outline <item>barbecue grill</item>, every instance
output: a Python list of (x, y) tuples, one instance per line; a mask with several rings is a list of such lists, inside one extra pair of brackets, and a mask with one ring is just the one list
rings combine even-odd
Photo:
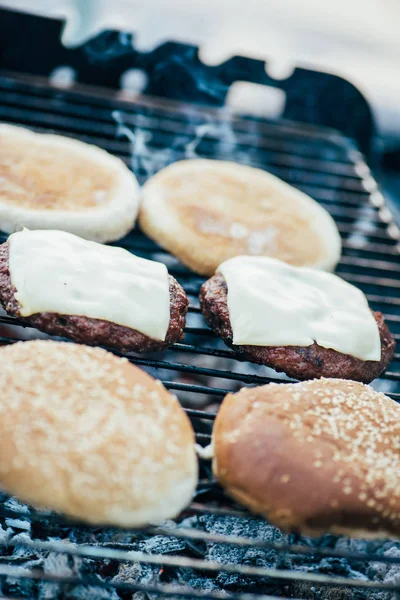
[[(213, 481), (209, 461), (200, 459), (200, 480), (195, 499), (178, 520), (143, 529), (125, 531), (84, 526), (51, 513), (30, 508), (4, 495), (0, 503), (0, 598), (143, 598), (170, 597), (245, 600), (282, 598), (382, 599), (400, 598), (400, 545), (386, 540), (367, 542), (328, 535), (316, 540), (283, 533), (234, 504)], [(24, 125), (38, 131), (53, 132), (81, 139), (106, 149), (132, 167), (141, 183), (156, 170), (189, 154), (241, 162), (266, 169), (312, 196), (324, 206), (335, 219), (343, 240), (343, 255), (336, 271), (345, 279), (363, 289), (373, 309), (382, 311), (396, 340), (400, 339), (400, 233), (359, 147), (374, 156), (373, 124), (365, 101), (360, 100), (370, 133), (368, 141), (351, 126), (329, 129), (316, 118), (314, 124), (286, 118), (274, 121), (228, 114), (224, 109), (144, 96), (123, 100), (117, 90), (75, 86), (69, 90), (52, 86), (47, 78), (2, 70), (0, 74), (0, 121)], [(190, 300), (185, 339), (164, 353), (141, 356), (129, 353), (124, 356), (162, 379), (165, 386), (177, 393), (195, 427), (197, 440), (202, 447), (208, 444), (217, 406), (227, 392), (245, 386), (289, 379), (266, 368), (243, 363), (214, 336), (199, 313), (198, 294), (203, 280), (136, 230), (117, 244), (143, 257), (163, 261), (185, 289)], [(400, 398), (400, 353), (396, 353), (389, 370), (372, 385), (398, 402)], [(24, 327), (16, 318), (0, 316), (1, 344), (11, 343), (24, 336)], [(356, 141), (345, 134), (353, 130)], [(351, 93), (354, 102), (359, 95), (357, 91)], [(40, 335), (29, 329), (29, 336)]]

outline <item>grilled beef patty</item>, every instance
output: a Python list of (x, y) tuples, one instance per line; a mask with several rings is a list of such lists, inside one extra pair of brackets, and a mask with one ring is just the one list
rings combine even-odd
[(232, 341), (233, 337), (227, 302), (227, 285), (222, 275), (218, 273), (203, 284), (200, 293), (201, 309), (206, 320), (211, 327), (242, 359), (274, 368), (278, 372), (284, 372), (289, 376), (300, 380), (304, 380), (324, 377), (348, 379), (368, 383), (380, 375), (386, 368), (393, 357), (395, 346), (395, 342), (380, 312), (372, 312), (378, 325), (381, 341), (381, 361), (364, 361), (349, 355), (343, 354), (335, 350), (325, 348), (315, 343), (308, 347), (286, 346), (269, 347), (263, 346), (233, 345)]
[(8, 314), (19, 318), (20, 321), (49, 334), (69, 338), (75, 342), (90, 345), (102, 345), (122, 351), (144, 352), (161, 350), (173, 344), (183, 338), (183, 330), (189, 302), (183, 288), (173, 277), (169, 275), (170, 311), (170, 321), (165, 341), (155, 340), (133, 329), (107, 321), (83, 316), (67, 315), (47, 312), (39, 313), (26, 317), (20, 317), (20, 306), (15, 297), (16, 290), (11, 281), (9, 266), (9, 246), (6, 242), (0, 246), (0, 302)]

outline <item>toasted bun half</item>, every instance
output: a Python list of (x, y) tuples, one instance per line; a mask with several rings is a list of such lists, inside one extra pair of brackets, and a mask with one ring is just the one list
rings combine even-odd
[(127, 361), (98, 348), (42, 340), (18, 343), (0, 349), (1, 370), (0, 375), (0, 485), (5, 491), (39, 507), (47, 507), (93, 524), (106, 524), (131, 527), (176, 516), (191, 500), (197, 481), (197, 461), (194, 448), (194, 433), (189, 420), (177, 400), (160, 383)]
[(216, 419), (213, 435), (214, 456), (213, 469), (216, 478), (231, 496), (254, 512), (263, 515), (272, 523), (285, 530), (315, 535), (329, 532), (357, 537), (400, 536), (400, 406), (394, 401), (363, 384), (342, 380), (322, 379), (294, 384), (270, 384), (256, 388), (246, 388), (225, 398)]
[(194, 159), (175, 163), (162, 170), (145, 183), (142, 192), (142, 201), (139, 218), (140, 226), (147, 235), (174, 254), (186, 265), (199, 274), (211, 276), (222, 262), (237, 255), (265, 255), (274, 257), (297, 266), (310, 266), (325, 270), (333, 270), (341, 255), (341, 241), (336, 225), (328, 212), (310, 197), (263, 170), (224, 161)]
[(0, 229), (10, 234), (25, 227), (29, 229), (58, 229), (70, 232), (90, 240), (101, 242), (113, 241), (122, 237), (131, 230), (135, 222), (139, 205), (139, 186), (135, 177), (120, 159), (95, 146), (62, 136), (50, 134), (38, 134), (24, 128), (0, 123), (0, 159), (1, 169), (0, 200)]

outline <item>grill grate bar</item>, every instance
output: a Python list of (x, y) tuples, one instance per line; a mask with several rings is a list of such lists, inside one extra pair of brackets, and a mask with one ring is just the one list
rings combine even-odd
[[(339, 270), (342, 266), (347, 267), (352, 267), (370, 272), (371, 270), (382, 271), (388, 271), (396, 273), (400, 273), (400, 267), (397, 261), (400, 255), (398, 250), (395, 247), (393, 254), (395, 258), (394, 260), (373, 259), (368, 257), (364, 258), (359, 256), (347, 255), (342, 257), (339, 263)], [(145, 258), (156, 260), (165, 260), (169, 255), (164, 249), (158, 248), (154, 249), (144, 248), (138, 245), (132, 243), (128, 243), (123, 245), (136, 254)], [(171, 263), (170, 270), (181, 275), (190, 275), (190, 271), (176, 259), (168, 260)], [(372, 252), (367, 248), (358, 250), (361, 252)]]
[(367, 269), (373, 269), (385, 271), (392, 271), (400, 274), (400, 265), (398, 260), (392, 262), (367, 258), (363, 258), (346, 255), (348, 256), (342, 256), (339, 264), (359, 267), (363, 267)]
[[(335, 131), (312, 125), (287, 121), (273, 121), (230, 115), (219, 109), (198, 106), (187, 103), (156, 99), (142, 96), (128, 101), (120, 100), (114, 95), (110, 98), (105, 97), (104, 93), (98, 94), (91, 88), (73, 89), (66, 91), (50, 87), (47, 80), (40, 81), (37, 77), (31, 78), (24, 75), (24, 81), (18, 78), (18, 74), (2, 72), (0, 84), (1, 88), (6, 89), (19, 90), (31, 98), (40, 97), (51, 98), (57, 105), (58, 110), (66, 101), (70, 104), (77, 103), (81, 108), (88, 104), (94, 112), (99, 107), (129, 112), (136, 111), (139, 107), (144, 115), (155, 114), (160, 122), (164, 117), (172, 123), (190, 120), (191, 125), (200, 125), (213, 119), (217, 119), (222, 122), (227, 121), (233, 124), (238, 131), (251, 132), (259, 134), (270, 135), (275, 142), (280, 141), (280, 136), (287, 138), (291, 146), (300, 140), (309, 147), (313, 145), (329, 147), (332, 162), (338, 155), (350, 162), (359, 162), (362, 154), (354, 148), (353, 142)], [(321, 156), (320, 151), (317, 156)]]
[[(161, 360), (143, 358), (124, 353), (111, 348), (105, 348), (118, 356), (125, 357), (132, 363), (137, 365), (191, 373), (201, 375), (233, 380), (242, 381), (249, 383), (256, 383), (281, 382), (281, 380), (268, 377), (262, 377), (254, 375), (249, 375), (216, 369), (207, 368)], [(17, 338), (5, 337), (0, 337), (0, 344), (16, 343), (22, 340)], [(175, 382), (168, 381), (164, 382), (169, 386), (184, 386), (184, 384), (179, 384)], [(183, 387), (173, 388), (175, 389), (187, 389), (187, 386)], [(205, 387), (208, 390), (213, 389)], [(200, 387), (198, 386), (190, 386), (193, 387)]]
[[(214, 543), (238, 546), (271, 549), (289, 554), (294, 554), (314, 556), (323, 556), (335, 558), (344, 558), (348, 560), (366, 562), (378, 562), (386, 564), (400, 564), (400, 556), (383, 555), (375, 553), (369, 553), (323, 547), (313, 547), (302, 544), (281, 543), (257, 538), (231, 535), (211, 534), (205, 531), (193, 529), (175, 528), (155, 526), (143, 528), (135, 528), (129, 530), (144, 535), (151, 535), (170, 536), (175, 538), (190, 539)], [(43, 520), (43, 516), (39, 514), (31, 514), (28, 518), (25, 511), (0, 507), (0, 514), (6, 517), (23, 519), (29, 522)], [(260, 518), (245, 512), (221, 510), (221, 515), (248, 517), (258, 520)], [(127, 543), (118, 543), (118, 549), (131, 550), (133, 545)], [(51, 522), (60, 523), (60, 518), (56, 515), (51, 514), (47, 518)], [(116, 542), (101, 543), (103, 548), (115, 548)], [(186, 512), (196, 510), (197, 505), (193, 503)], [(72, 525), (70, 521), (66, 519), (66, 525)]]
[[(238, 546), (263, 548), (264, 549), (272, 549), (278, 552), (284, 552), (290, 554), (296, 554), (313, 556), (317, 555), (366, 562), (379, 562), (387, 564), (400, 564), (400, 556), (384, 556), (380, 554), (372, 553), (363, 553), (351, 551), (313, 547), (295, 544), (287, 544), (247, 537), (228, 535), (211, 534), (200, 530), (190, 529), (174, 529), (172, 533), (170, 528), (156, 527), (151, 527), (145, 530), (150, 534), (166, 536), (169, 535), (173, 537), (203, 541), (210, 543), (214, 543)], [(126, 548), (130, 548), (130, 544), (126, 544)]]
[(132, 550), (128, 551), (89, 545), (76, 545), (53, 541), (47, 542), (25, 539), (19, 539), (15, 540), (11, 539), (6, 542), (0, 540), (0, 546), (7, 547), (11, 546), (27, 548), (42, 552), (52, 552), (85, 558), (114, 560), (118, 562), (136, 562), (163, 567), (167, 566), (186, 569), (187, 568), (213, 573), (221, 572), (239, 574), (245, 576), (291, 581), (301, 581), (320, 585), (343, 586), (357, 588), (381, 590), (400, 591), (400, 584), (393, 581), (379, 582), (342, 577), (325, 575), (299, 571), (293, 571), (282, 569), (266, 568), (241, 564), (224, 564), (206, 560), (181, 556), (171, 556), (145, 553)]
[[(338, 267), (340, 273), (346, 273), (350, 278), (354, 274), (344, 269), (351, 267), (356, 268), (367, 273), (372, 271), (383, 272), (400, 273), (400, 265), (396, 260), (388, 261), (366, 258), (356, 256), (346, 255), (340, 261)], [(154, 260), (167, 259), (168, 255), (163, 249), (152, 251), (130, 247), (131, 250), (140, 256)], [(174, 271), (177, 275), (184, 276), (190, 276), (189, 270), (176, 259), (170, 261), (170, 271)], [(199, 287), (203, 280), (199, 278)]]
[[(267, 376), (261, 376), (253, 374), (249, 375), (228, 370), (215, 369), (162, 360), (133, 356), (129, 353), (120, 352), (112, 348), (105, 348), (118, 356), (125, 357), (133, 364), (141, 366), (171, 370), (196, 375), (219, 378), (251, 384), (260, 385), (268, 383), (292, 383), (296, 380), (288, 378), (283, 379)], [(241, 360), (233, 351), (223, 351), (199, 347), (183, 344), (176, 344), (170, 350), (185, 351), (195, 354), (199, 354)], [(195, 391), (198, 393), (212, 393), (216, 395), (225, 395), (229, 390), (218, 388), (173, 382), (168, 380), (163, 382), (168, 389)], [(388, 371), (381, 378), (396, 380), (400, 380), (400, 374), (396, 372)], [(19, 338), (3, 337), (0, 336), (0, 344), (16, 343), (21, 340)], [(209, 335), (210, 330), (206, 329), (194, 328), (197, 335)], [(400, 340), (400, 334), (392, 333), (394, 340)], [(12, 322), (12, 318), (7, 318), (7, 322)]]
[[(400, 254), (400, 249), (394, 239), (388, 239), (386, 244), (376, 244), (366, 241), (364, 237), (361, 239), (350, 237), (346, 239), (342, 239), (342, 245), (344, 250), (350, 250), (356, 252), (367, 252), (373, 254), (381, 254), (388, 257), (388, 261), (380, 261), (391, 263), (391, 255), (398, 257)], [(130, 235), (122, 241), (126, 248), (136, 251), (151, 252), (164, 254), (171, 257), (164, 249), (158, 246), (148, 238), (144, 238), (139, 230), (135, 230), (135, 240), (133, 241)], [(342, 258), (350, 259), (357, 259), (357, 255), (342, 255)], [(0, 239), (6, 240), (7, 236), (0, 232)], [(110, 245), (118, 246), (121, 242), (115, 242)]]
[(365, 295), (370, 303), (381, 305), (396, 306), (400, 306), (400, 298), (398, 297), (389, 296), (383, 297), (379, 295), (366, 293)]
[(279, 600), (276, 596), (253, 594), (233, 593), (204, 591), (192, 588), (167, 584), (158, 585), (152, 584), (142, 584), (118, 582), (106, 582), (94, 576), (86, 575), (84, 577), (60, 575), (55, 575), (43, 572), (38, 569), (27, 569), (9, 566), (0, 565), (0, 577), (9, 577), (27, 579), (57, 583), (61, 585), (87, 586), (103, 589), (114, 589), (123, 592), (129, 592), (134, 593), (139, 592), (144, 593), (147, 598), (149, 593), (158, 596), (190, 598), (201, 598), (205, 600), (221, 600), (233, 598), (236, 600)]
[[(342, 248), (362, 253), (381, 254), (388, 257), (388, 260), (376, 259), (374, 262), (380, 263), (383, 270), (397, 264), (397, 262), (391, 259), (392, 255), (397, 259), (400, 255), (400, 247), (396, 245), (394, 240), (389, 240), (391, 244), (376, 244), (367, 242), (363, 237), (362, 246), (360, 240), (348, 239), (342, 240)], [(184, 273), (191, 274), (193, 273), (179, 263), (177, 259), (168, 254), (168, 252), (148, 239), (141, 239), (139, 230), (135, 230), (134, 234), (137, 239), (133, 239), (132, 235), (118, 242), (111, 243), (110, 245), (115, 246), (123, 245), (127, 249), (147, 257), (168, 257), (170, 261), (180, 265)], [(370, 259), (347, 254), (342, 256), (339, 264), (349, 264), (353, 266), (358, 266), (358, 260), (365, 261)], [(7, 241), (8, 235), (0, 231), (0, 239), (1, 243)], [(376, 265), (375, 268), (381, 268)], [(370, 266), (365, 264), (366, 267)]]
[(377, 277), (366, 275), (350, 274), (346, 272), (340, 271), (340, 276), (348, 281), (352, 283), (369, 284), (380, 287), (387, 288), (391, 288), (400, 289), (400, 280), (389, 278)]
[[(114, 106), (101, 112), (89, 106), (90, 115), (81, 117), (71, 114), (71, 109), (64, 102), (58, 102), (53, 110), (38, 107), (24, 101), (23, 96), (19, 96), (20, 103), (7, 102), (7, 96), (3, 96), (5, 100), (1, 108), (8, 117), (18, 122), (40, 123), (41, 126), (46, 125), (47, 129), (52, 128), (77, 133), (99, 136), (97, 127), (101, 124), (101, 136), (108, 141), (112, 139), (116, 144), (115, 133), (117, 122), (113, 116)], [(354, 163), (346, 160), (345, 156), (339, 157), (339, 162), (331, 157), (323, 161), (321, 152), (317, 158), (313, 151), (309, 157), (310, 149), (321, 147), (321, 141), (316, 139), (307, 140), (308, 150), (302, 135), (296, 140), (290, 135), (283, 134), (278, 142), (274, 135), (273, 139), (266, 130), (253, 132), (249, 128), (245, 129), (238, 128), (234, 117), (226, 113), (227, 117), (223, 120), (218, 119), (218, 125), (234, 130), (238, 145), (252, 150), (269, 151), (277, 153), (293, 155), (293, 148), (297, 150), (300, 157), (307, 159), (312, 159), (316, 170), (320, 164), (323, 168), (329, 161), (334, 165), (339, 164), (337, 174), (341, 176), (350, 176), (355, 179), (360, 177), (354, 170)], [(170, 141), (172, 136), (193, 137), (196, 133), (196, 128), (204, 123), (213, 124), (211, 118), (196, 124), (186, 120), (177, 121), (169, 115), (167, 119), (155, 118), (145, 114), (144, 106), (140, 103), (140, 114), (132, 114), (132, 104), (122, 107), (123, 122), (128, 126), (151, 131), (156, 129), (165, 143)], [(78, 110), (85, 110), (82, 104)], [(294, 160), (298, 159), (295, 152)]]
[(133, 363), (138, 365), (175, 370), (182, 372), (187, 372), (194, 374), (232, 380), (253, 384), (261, 384), (273, 382), (281, 383), (283, 380), (269, 377), (263, 377), (255, 375), (247, 375), (243, 373), (238, 373), (226, 370), (213, 369), (204, 367), (199, 367), (185, 364), (159, 360), (146, 359), (128, 356), (128, 359)]
[[(358, 267), (360, 258), (360, 265), (364, 261), (369, 261), (377, 263), (374, 268), (385, 270), (390, 269), (392, 265), (397, 265), (396, 259), (398, 260), (400, 253), (399, 246), (395, 242), (391, 240), (393, 245), (368, 243), (364, 240), (362, 245), (355, 240), (342, 240), (342, 245), (344, 250), (348, 249), (360, 253), (369, 253), (374, 255), (379, 254), (388, 257), (388, 260), (364, 258), (354, 255), (342, 255), (341, 259), (339, 264), (345, 264)], [(133, 242), (128, 238), (123, 241), (124, 247), (136, 253), (143, 253), (144, 256), (161, 256), (170, 256), (167, 251), (160, 247), (148, 243), (145, 245), (140, 242)], [(7, 239), (6, 235), (0, 233), (0, 239)], [(182, 264), (182, 269), (188, 271)], [(364, 267), (370, 266), (365, 262)], [(174, 260), (178, 265), (178, 258)], [(116, 242), (110, 245), (118, 245)], [(395, 256), (394, 261), (390, 258)], [(377, 266), (379, 262), (382, 266)]]
[(372, 239), (385, 240), (389, 240), (387, 232), (385, 228), (384, 230), (385, 224), (381, 223), (382, 231), (375, 228), (373, 223), (367, 222), (361, 220), (351, 224), (338, 222), (337, 225), (338, 229), (341, 234), (351, 234), (352, 236), (360, 234)]
[[(89, 135), (83, 132), (76, 132), (55, 126), (51, 128), (45, 126), (41, 126), (30, 120), (25, 125), (38, 132), (48, 132), (64, 134), (72, 138), (80, 139), (88, 143), (94, 143), (121, 157), (130, 155), (126, 149), (128, 141), (121, 138), (116, 139), (106, 138), (99, 134), (95, 131)], [(273, 160), (279, 163), (279, 157), (289, 155), (295, 158), (300, 157), (312, 157), (318, 155), (318, 150), (313, 154), (309, 146), (299, 146), (287, 144), (280, 142), (277, 146), (271, 138), (263, 138), (262, 142), (265, 149), (273, 155)], [(358, 189), (341, 191), (342, 199), (346, 198), (346, 202), (358, 206), (364, 202), (369, 193), (363, 186)], [(321, 200), (334, 202), (336, 196), (331, 187), (320, 186)], [(10, 118), (10, 114), (7, 111), (7, 121), (17, 123), (21, 123), (21, 119)], [(315, 190), (313, 184), (304, 184), (304, 191), (311, 190)], [(338, 160), (339, 164), (346, 164), (340, 157)], [(259, 162), (255, 158), (255, 164), (252, 160), (252, 165), (256, 166)], [(360, 164), (355, 164), (356, 170)], [(333, 160), (330, 164), (337, 164)], [(315, 172), (319, 172), (319, 169), (314, 169)], [(114, 119), (114, 127), (116, 127), (116, 122)], [(234, 130), (236, 136), (238, 131)], [(337, 175), (343, 178), (343, 175)], [(356, 172), (353, 177), (357, 176)]]
[(163, 384), (167, 389), (180, 391), (184, 391), (192, 393), (197, 393), (225, 397), (230, 390), (222, 388), (217, 388), (208, 386), (204, 386), (192, 384), (187, 384), (176, 382), (172, 382), (168, 380), (161, 380)]
[(196, 418), (198, 418), (210, 420), (215, 420), (216, 416), (216, 413), (202, 411), (200, 410), (185, 408), (185, 411), (189, 417)]

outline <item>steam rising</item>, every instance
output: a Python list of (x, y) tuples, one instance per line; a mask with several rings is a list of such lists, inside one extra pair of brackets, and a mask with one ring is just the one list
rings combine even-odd
[(178, 160), (202, 158), (215, 158), (223, 160), (232, 160), (244, 164), (251, 164), (251, 155), (249, 151), (245, 152), (239, 149), (237, 137), (233, 127), (232, 115), (226, 110), (217, 118), (207, 117), (207, 122), (190, 127), (186, 125), (181, 128), (187, 130), (175, 136), (170, 147), (162, 148), (156, 148), (154, 137), (154, 133), (138, 126), (132, 126), (126, 122), (125, 115), (119, 111), (113, 111), (112, 115), (117, 125), (116, 133), (117, 137), (124, 137), (129, 140), (130, 148), (130, 166), (134, 173), (142, 175), (147, 179), (169, 164)]
[(130, 146), (130, 166), (133, 172), (138, 174), (144, 171), (146, 178), (151, 176), (169, 164), (174, 161), (174, 152), (173, 148), (156, 149), (151, 149), (150, 143), (153, 136), (151, 132), (145, 130), (138, 127), (131, 128), (124, 123), (122, 114), (118, 111), (113, 111), (112, 115), (117, 124), (117, 129), (116, 133), (117, 137), (124, 137), (128, 139)]

